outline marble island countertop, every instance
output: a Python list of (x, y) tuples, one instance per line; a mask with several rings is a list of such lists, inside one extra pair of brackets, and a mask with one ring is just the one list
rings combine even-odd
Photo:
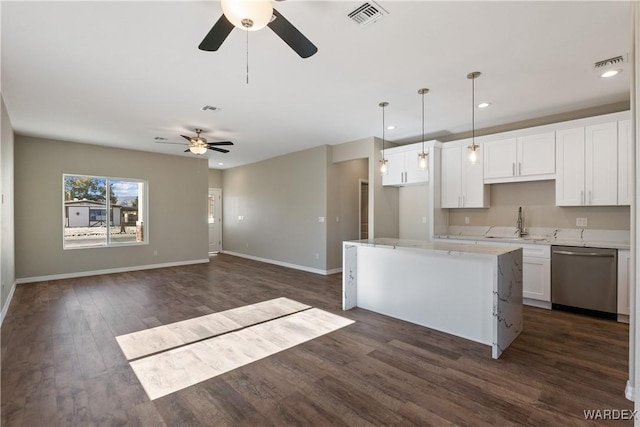
[(463, 254), (500, 255), (514, 251), (519, 249), (519, 246), (506, 244), (497, 246), (495, 245), (469, 244), (458, 242), (424, 241), (389, 238), (377, 238), (373, 239), (349, 241), (345, 244), (357, 244), (361, 246), (377, 247), (418, 249), (436, 252), (444, 252), (452, 254)]
[(435, 239), (462, 240), (472, 240), (478, 242), (498, 242), (508, 244), (525, 244), (556, 245), (607, 248), (629, 250), (630, 246), (630, 232), (626, 230), (569, 229), (537, 228), (528, 229), (528, 234), (522, 237), (517, 237), (515, 228), (511, 227), (467, 226), (451, 226), (448, 234), (434, 236)]

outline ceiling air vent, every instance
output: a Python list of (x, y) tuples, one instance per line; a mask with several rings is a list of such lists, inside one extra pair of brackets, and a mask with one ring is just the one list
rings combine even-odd
[(384, 9), (373, 1), (370, 1), (363, 4), (348, 14), (348, 17), (360, 25), (365, 26), (370, 24), (376, 21), (381, 18), (385, 14), (389, 14)]
[(594, 69), (598, 70), (610, 67), (620, 66), (625, 63), (627, 62), (627, 60), (626, 55), (622, 56), (619, 56), (600, 61), (594, 63)]

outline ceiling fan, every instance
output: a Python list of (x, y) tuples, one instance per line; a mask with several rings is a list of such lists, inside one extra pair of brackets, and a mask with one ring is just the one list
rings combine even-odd
[(317, 52), (317, 47), (310, 41), (273, 7), (270, 0), (221, 0), (223, 14), (214, 25), (199, 46), (199, 50), (210, 51), (217, 51), (221, 45), (230, 33), (234, 26), (247, 31), (256, 31), (267, 26), (272, 30), (302, 58), (308, 58)]
[[(234, 145), (233, 142), (227, 141), (208, 142), (206, 138), (199, 136), (203, 129), (193, 129), (196, 133), (196, 137), (191, 137), (184, 135), (179, 135), (189, 141), (188, 147), (185, 151), (200, 155), (205, 153), (209, 150), (211, 150), (223, 153), (227, 153), (230, 151), (216, 146), (227, 146)], [(180, 143), (163, 141), (163, 138), (156, 138), (156, 142), (161, 143), (185, 145), (184, 143)]]

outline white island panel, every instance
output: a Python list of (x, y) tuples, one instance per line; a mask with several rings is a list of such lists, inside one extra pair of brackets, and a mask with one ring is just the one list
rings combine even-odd
[[(412, 322), (488, 345), (492, 344), (493, 330), (491, 317), (486, 315), (492, 313), (493, 303), (492, 284), (494, 280), (495, 266), (483, 258), (466, 256), (463, 263), (461, 259), (464, 255), (458, 252), (454, 254), (436, 252), (427, 256), (421, 251), (407, 251), (390, 248), (361, 246), (359, 250), (357, 270), (358, 274), (357, 306), (400, 319)], [(469, 322), (468, 318), (477, 318), (479, 322)], [(380, 266), (393, 266), (393, 268), (377, 268)]]

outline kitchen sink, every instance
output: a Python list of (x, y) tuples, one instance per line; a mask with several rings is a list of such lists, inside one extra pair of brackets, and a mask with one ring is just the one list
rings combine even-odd
[(520, 237), (509, 237), (489, 236), (485, 236), (485, 238), (490, 239), (494, 239), (502, 241), (524, 242), (533, 242), (545, 240), (543, 238), (529, 237), (530, 236)]

